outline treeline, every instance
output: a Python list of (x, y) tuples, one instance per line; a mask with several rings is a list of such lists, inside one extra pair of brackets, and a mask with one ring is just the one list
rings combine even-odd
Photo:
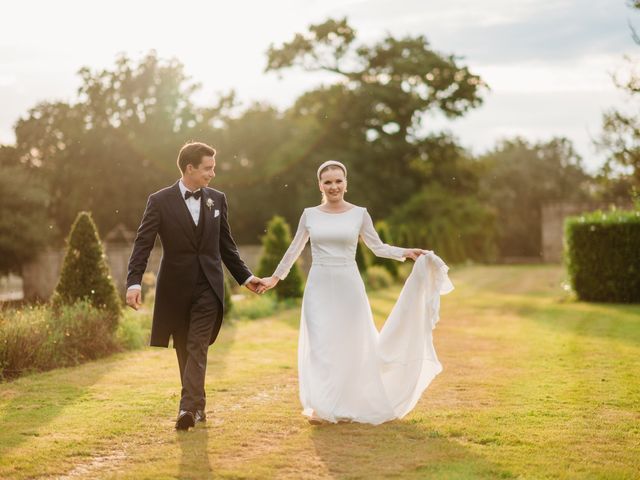
[(490, 261), (504, 255), (535, 256), (540, 254), (540, 208), (545, 202), (594, 198), (609, 200), (627, 196), (634, 175), (589, 177), (568, 139), (559, 139), (533, 144), (518, 138), (503, 141), (481, 157), (473, 157), (450, 134), (430, 132), (425, 120), (436, 112), (454, 119), (481, 105), (488, 85), (457, 57), (435, 51), (424, 36), (387, 37), (370, 44), (360, 43), (347, 20), (329, 20), (295, 36), (290, 42), (268, 49), (266, 71), (284, 73), (291, 68), (328, 72), (333, 80), (302, 94), (289, 109), (279, 110), (266, 104), (239, 105), (233, 92), (221, 95), (213, 105), (195, 105), (193, 98), (200, 86), (185, 75), (181, 62), (161, 59), (153, 51), (138, 61), (121, 54), (113, 67), (99, 71), (80, 69), (81, 84), (76, 102), (42, 102), (15, 123), (16, 145), (0, 147), (0, 273), (15, 270), (45, 243), (60, 242), (79, 211), (90, 210), (102, 235), (120, 223), (135, 231), (148, 194), (174, 182), (179, 174), (174, 160), (181, 144), (196, 138), (218, 148), (216, 187), (228, 193), (233, 231), (239, 243), (259, 243), (269, 219), (276, 213), (295, 226), (302, 208), (318, 203), (320, 196), (314, 174), (318, 164), (333, 157), (349, 166), (349, 201), (367, 206), (376, 220), (386, 220), (395, 243), (434, 249), (450, 263), (463, 260)]

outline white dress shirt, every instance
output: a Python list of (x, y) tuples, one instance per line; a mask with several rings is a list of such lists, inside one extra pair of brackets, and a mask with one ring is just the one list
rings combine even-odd
[[(198, 225), (200, 216), (201, 201), (192, 196), (185, 200), (185, 192), (190, 190), (186, 187), (181, 178), (178, 183), (182, 198), (185, 202), (188, 209), (196, 226)], [(141, 284), (134, 284), (129, 287), (128, 290), (135, 289), (141, 289)], [(242, 284), (243, 286), (250, 282), (254, 277), (252, 274), (246, 281)]]
[[(196, 198), (192, 196), (185, 200), (185, 193), (190, 190), (186, 187), (181, 179), (179, 182), (179, 186), (182, 198), (183, 198), (189, 211), (196, 226), (197, 226), (199, 222), (201, 203), (200, 199), (196, 199)], [(202, 189), (198, 189), (197, 191)]]

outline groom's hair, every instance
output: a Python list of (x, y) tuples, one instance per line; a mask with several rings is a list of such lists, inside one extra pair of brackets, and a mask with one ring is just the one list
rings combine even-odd
[(202, 156), (215, 156), (216, 150), (207, 144), (200, 142), (187, 142), (181, 149), (178, 156), (177, 163), (182, 173), (184, 173), (188, 165), (190, 164), (197, 168), (202, 161)]

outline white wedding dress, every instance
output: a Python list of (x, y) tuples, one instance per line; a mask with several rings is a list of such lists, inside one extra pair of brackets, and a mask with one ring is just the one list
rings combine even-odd
[(432, 344), (432, 331), (439, 318), (440, 296), (453, 290), (445, 263), (432, 252), (420, 256), (407, 280), (393, 309), (380, 332), (376, 329), (365, 288), (355, 261), (358, 236), (378, 256), (404, 261), (403, 254), (405, 249), (383, 244), (374, 228), (370, 215), (364, 207), (354, 207), (343, 213), (327, 213), (316, 207), (304, 209), (294, 239), (274, 273), (283, 280), (307, 243), (311, 239), (312, 263), (304, 291), (298, 349), (299, 390), (304, 416), (316, 416), (331, 422), (348, 421), (377, 424), (402, 417), (412, 410), (422, 393), (442, 368)]

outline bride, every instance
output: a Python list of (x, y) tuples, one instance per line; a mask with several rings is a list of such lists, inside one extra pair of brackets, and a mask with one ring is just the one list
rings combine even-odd
[[(312, 262), (303, 296), (298, 352), (299, 392), (304, 414), (312, 424), (348, 421), (378, 424), (405, 416), (416, 404), (424, 390), (442, 369), (432, 343), (432, 330), (438, 320), (440, 296), (454, 289), (447, 275), (448, 267), (433, 252), (414, 248), (407, 249), (383, 244), (366, 209), (346, 202), (343, 195), (347, 190), (347, 169), (341, 162), (327, 161), (318, 168), (317, 175), (323, 200), (321, 205), (304, 209), (294, 239), (271, 277), (263, 279), (260, 293), (272, 288), (287, 275), (309, 239), (311, 240)], [(376, 330), (364, 285), (355, 262), (355, 255), (359, 236), (377, 256), (403, 261), (408, 257), (416, 262), (391, 313), (380, 332)]]

